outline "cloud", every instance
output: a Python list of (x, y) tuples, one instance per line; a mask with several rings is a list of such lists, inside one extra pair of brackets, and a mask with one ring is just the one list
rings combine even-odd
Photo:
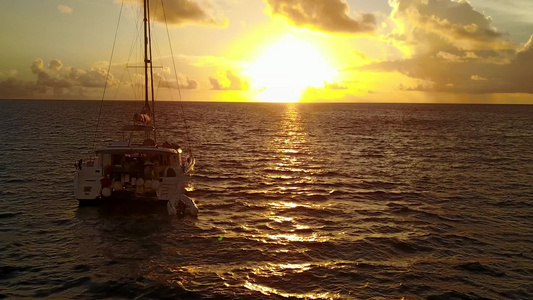
[(431, 91), (478, 94), (485, 93), (533, 93), (533, 88), (528, 79), (533, 77), (533, 37), (524, 45), (515, 44), (509, 40), (507, 35), (500, 32), (491, 25), (492, 19), (475, 10), (467, 0), (391, 0), (390, 3), (393, 8), (391, 16), (397, 26), (387, 38), (404, 51), (405, 58), (371, 63), (364, 66), (352, 69), (371, 71), (398, 72), (418, 81), (418, 84), (399, 87), (404, 90)]
[(197, 81), (192, 79), (189, 77), (182, 74), (178, 74), (178, 79), (180, 83), (180, 88), (185, 89), (197, 89), (198, 87), (198, 83)]
[(286, 18), (298, 27), (304, 27), (323, 32), (347, 34), (366, 34), (374, 32), (377, 28), (376, 23), (376, 19), (374, 15), (365, 13), (360, 13), (357, 19), (350, 16), (348, 4), (342, 0), (265, 0), (269, 6), (272, 15), (279, 15)]
[(102, 88), (105, 84), (107, 79), (108, 86), (117, 86), (118, 80), (111, 74), (107, 75), (107, 66), (101, 63), (97, 63), (87, 70), (79, 69), (67, 66), (66, 68), (59, 59), (54, 59), (49, 62), (47, 69), (43, 60), (39, 58), (31, 63), (30, 69), (35, 76), (35, 80), (21, 80), (16, 77), (17, 72), (11, 71), (6, 74), (0, 72), (0, 90), (2, 90), (2, 98), (28, 98), (33, 97), (37, 98), (60, 97), (82, 97), (93, 88)]
[(59, 74), (54, 74), (59, 71), (62, 65), (59, 60), (54, 60), (50, 62), (49, 68), (51, 72), (44, 69), (44, 63), (42, 59), (37, 59), (31, 64), (30, 68), (33, 73), (37, 75), (37, 79), (35, 84), (44, 88), (48, 87), (55, 88), (64, 88), (69, 87), (73, 84), (67, 79)]
[[(191, 79), (191, 78), (180, 73), (178, 76), (179, 88), (182, 89), (197, 89), (198, 87), (198, 82), (195, 80)], [(178, 87), (177, 83), (176, 81), (168, 80), (162, 76), (158, 74), (154, 74), (154, 80), (157, 81), (156, 85), (160, 87), (171, 88), (177, 89)]]
[(486, 14), (490, 15), (494, 20), (494, 22), (500, 30), (512, 30), (512, 39), (516, 41), (526, 42), (532, 33), (533, 23), (531, 16), (531, 11), (533, 11), (533, 1), (529, 0), (515, 0), (511, 1), (491, 0), (473, 1), (474, 2), (478, 11), (482, 11)]
[(43, 71), (44, 67), (44, 63), (42, 59), (38, 58), (40, 59), (36, 59), (31, 65), (30, 68), (32, 72), (32, 73), (37, 74), (42, 71)]
[(346, 90), (347, 88), (347, 86), (342, 85), (338, 83), (330, 83), (324, 82), (324, 87), (325, 89), (334, 90)]
[(53, 70), (53, 71), (58, 72), (61, 70), (62, 66), (62, 65), (61, 61), (57, 59), (54, 59), (50, 61), (48, 69)]
[(480, 50), (509, 49), (515, 46), (508, 38), (507, 34), (498, 31), (492, 24), (492, 18), (484, 15), (474, 9), (468, 1), (464, 0), (389, 0), (392, 9), (391, 18), (397, 25), (389, 37), (398, 44), (416, 54), (424, 52), (434, 52), (451, 48), (463, 50)]
[[(179, 25), (194, 24), (212, 26), (223, 27), (227, 25), (227, 19), (224, 17), (215, 13), (215, 9), (209, 3), (211, 2), (191, 0), (163, 0), (159, 1), (154, 1), (150, 2), (150, 10), (153, 15), (155, 15), (155, 20), (164, 23), (166, 19), (168, 24)], [(142, 7), (143, 0), (126, 0)], [(161, 2), (163, 3), (163, 7), (161, 7)]]
[(247, 81), (245, 81), (241, 78), (234, 74), (232, 71), (228, 70), (226, 73), (226, 77), (230, 84), (225, 86), (217, 79), (209, 76), (209, 80), (213, 90), (247, 90), (251, 89)]
[(521, 51), (517, 53), (516, 58), (516, 62), (519, 64), (523, 64), (527, 65), (533, 61), (533, 34), (528, 41), (524, 46), (524, 47)]
[(212, 77), (209, 77), (210, 84), (212, 85), (212, 89), (215, 90), (223, 90), (223, 88), (219, 81), (216, 79)]
[(418, 55), (411, 58), (392, 61), (386, 61), (370, 64), (359, 68), (365, 70), (392, 72), (399, 72), (413, 78), (419, 79), (422, 84), (403, 88), (407, 90), (431, 91), (464, 93), (533, 93), (533, 86), (530, 81), (533, 76), (533, 35), (522, 49), (516, 53), (509, 63), (494, 63), (489, 60), (480, 58), (470, 58), (466, 55), (461, 57), (455, 56), (451, 59), (440, 55)]
[[(98, 69), (92, 68), (88, 71), (80, 70), (76, 70), (77, 77), (75, 83), (85, 87), (93, 88), (97, 88), (104, 87), (106, 83), (107, 71), (103, 69)], [(116, 84), (116, 80), (113, 75), (110, 74), (109, 79), (108, 77), (108, 82), (111, 86)]]
[[(75, 86), (89, 88), (103, 88), (106, 84), (107, 79), (107, 87), (118, 85), (118, 80), (110, 73), (108, 76), (108, 62), (98, 62), (94, 64), (87, 70), (70, 67), (63, 68), (60, 60), (52, 60), (49, 65), (49, 69), (55, 71), (55, 73), (48, 73), (48, 75), (57, 79), (68, 81), (72, 86)], [(56, 66), (60, 66), (58, 70)]]
[(476, 75), (472, 75), (471, 78), (471, 80), (480, 81), (487, 80), (486, 78)]
[[(21, 80), (17, 78), (17, 72), (14, 70), (6, 72), (0, 72), (0, 98), (78, 98), (82, 99), (89, 98), (100, 98), (102, 89), (107, 84), (107, 88), (114, 88), (131, 85), (136, 86), (142, 86), (144, 83), (143, 75), (135, 73), (130, 75), (130, 82), (123, 81), (119, 86), (119, 80), (112, 73), (108, 73), (109, 62), (102, 61), (96, 62), (89, 68), (82, 69), (64, 65), (60, 59), (52, 59), (48, 63), (39, 58), (29, 65), (30, 69), (35, 76), (33, 80)], [(198, 82), (191, 78), (182, 74), (178, 74), (179, 87), (182, 89), (198, 89)], [(168, 88), (177, 88), (176, 80), (169, 80), (160, 74), (154, 74), (154, 84), (159, 87)], [(239, 84), (243, 86), (247, 83), (231, 78), (232, 82), (228, 89), (237, 89)]]
[(72, 13), (72, 8), (68, 7), (70, 6), (62, 5), (58, 5), (57, 8), (61, 13)]
[(6, 78), (16, 77), (16, 76), (18, 73), (18, 71), (16, 70), (9, 70), (11, 71), (4, 72), (0, 72), (0, 80), (2, 81), (8, 79)]
[(436, 57), (446, 61), (454, 62), (458, 62), (463, 61), (463, 58), (461, 56), (450, 53), (443, 51), (439, 51), (436, 55)]
[(0, 90), (2, 91), (1, 98), (6, 99), (13, 99), (30, 98), (36, 93), (41, 92), (41, 93), (46, 91), (40, 88), (32, 82), (25, 81), (17, 79), (14, 75), (9, 77), (0, 79)]

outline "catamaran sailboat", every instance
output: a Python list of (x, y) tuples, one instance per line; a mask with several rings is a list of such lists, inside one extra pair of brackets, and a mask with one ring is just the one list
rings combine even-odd
[(158, 136), (155, 122), (154, 105), (154, 90), (151, 43), (150, 14), (149, 0), (144, 0), (143, 7), (144, 53), (144, 103), (141, 110), (135, 114), (129, 124), (122, 127), (123, 136), (129, 138), (112, 142), (102, 148), (95, 150), (95, 156), (87, 160), (79, 160), (76, 164), (76, 170), (74, 176), (74, 195), (81, 205), (87, 205), (111, 203), (125, 205), (147, 204), (151, 205), (166, 204), (169, 214), (185, 214), (196, 215), (199, 211), (193, 200), (184, 194), (185, 190), (184, 186), (187, 175), (193, 171), (195, 160), (191, 154), (186, 155), (178, 145), (169, 142), (157, 143)]

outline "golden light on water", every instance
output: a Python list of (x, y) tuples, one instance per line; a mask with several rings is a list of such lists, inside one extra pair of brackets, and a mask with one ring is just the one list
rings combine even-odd
[(269, 263), (264, 265), (256, 267), (252, 270), (252, 273), (259, 276), (268, 276), (272, 275), (281, 276), (285, 275), (287, 272), (300, 273), (310, 270), (312, 266), (310, 263), (298, 264), (275, 264)]
[(257, 96), (258, 100), (269, 102), (297, 102), (306, 88), (323, 86), (326, 81), (333, 77), (336, 73), (329, 65), (322, 53), (310, 44), (302, 40), (294, 38), (290, 35), (286, 35), (273, 45), (266, 50), (262, 54), (247, 72), (253, 83), (260, 91)]
[[(340, 299), (340, 295), (332, 293), (326, 292), (290, 293), (281, 291), (277, 289), (269, 287), (265, 285), (254, 283), (249, 280), (245, 280), (244, 287), (254, 291), (256, 291), (266, 295), (277, 295), (288, 298), (309, 299)], [(309, 263), (305, 263), (301, 264), (268, 264), (256, 267), (252, 271), (253, 274), (257, 276), (283, 276), (287, 273), (302, 273), (310, 270), (314, 266)], [(324, 266), (328, 265), (326, 262)]]
[(293, 218), (280, 216), (271, 216), (270, 219), (274, 221), (279, 223), (286, 222), (290, 222), (294, 220)]
[[(295, 208), (301, 206), (306, 206), (306, 205), (294, 203), (295, 202), (273, 202), (269, 205), (276, 207), (280, 207)], [(288, 188), (283, 188), (283, 187), (280, 189), (285, 190)]]
[(302, 299), (339, 299), (340, 295), (336, 294), (332, 294), (327, 292), (321, 293), (307, 293), (303, 294), (291, 293), (286, 293), (270, 287), (250, 282), (251, 281), (246, 281), (244, 285), (248, 289), (259, 292), (266, 295), (273, 295), (271, 294), (277, 295), (288, 298), (292, 297)]
[(298, 242), (324, 242), (328, 240), (326, 239), (328, 238), (319, 236), (317, 233), (314, 233), (309, 236), (305, 236), (297, 234), (285, 234), (267, 235), (265, 236), (271, 240), (281, 243)]
[(240, 268), (228, 265), (212, 267), (212, 271), (223, 280), (225, 285), (231, 287), (237, 286), (266, 295), (303, 299), (340, 299), (341, 295), (317, 289), (297, 290), (270, 286), (269, 282), (285, 278), (288, 274), (303, 273), (303, 276), (313, 273), (317, 267), (319, 272), (331, 268), (334, 263), (325, 261), (320, 263), (305, 261), (300, 261), (292, 259), (296, 253), (299, 257), (308, 250), (305, 243), (321, 243), (326, 242), (332, 238), (329, 234), (321, 232), (317, 225), (306, 222), (305, 211), (322, 210), (326, 204), (312, 201), (315, 198), (306, 198), (321, 192), (315, 191), (306, 184), (316, 181), (315, 174), (322, 171), (316, 168), (311, 168), (313, 157), (309, 146), (310, 142), (300, 115), (298, 105), (289, 103), (284, 110), (275, 135), (264, 145), (273, 155), (262, 173), (266, 188), (254, 190), (260, 197), (264, 196), (264, 200), (258, 199), (252, 206), (260, 206), (262, 210), (249, 212), (257, 215), (258, 223), (253, 222), (240, 224), (241, 231), (237, 233), (226, 232), (231, 235), (219, 242), (228, 243), (231, 238), (237, 238), (241, 235), (245, 235), (247, 239), (266, 245), (260, 247), (274, 247), (268, 255), (274, 254), (280, 259), (279, 263), (268, 263), (257, 265), (253, 264)]
[(314, 182), (314, 173), (321, 170), (308, 169), (309, 161), (312, 157), (307, 153), (309, 149), (307, 135), (303, 127), (297, 104), (288, 103), (286, 107), (283, 118), (280, 122), (278, 132), (266, 146), (275, 154), (275, 158), (266, 169), (264, 177), (269, 187), (264, 194), (272, 194), (283, 198), (266, 202), (264, 216), (272, 222), (266, 225), (276, 231), (267, 231), (251, 236), (256, 240), (265, 243), (288, 245), (294, 242), (322, 242), (327, 241), (328, 237), (321, 234), (306, 224), (302, 224), (300, 218), (293, 215), (287, 216), (286, 213), (300, 208), (305, 209), (322, 209), (322, 203), (314, 203), (301, 197), (314, 195), (313, 191), (301, 185)]
[(195, 190), (194, 186), (193, 186), (192, 182), (187, 182), (186, 187), (185, 185), (185, 189), (187, 192), (191, 192)]

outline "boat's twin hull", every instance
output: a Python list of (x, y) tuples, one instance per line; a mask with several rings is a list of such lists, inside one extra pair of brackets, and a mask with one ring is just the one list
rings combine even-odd
[(166, 211), (170, 214), (175, 214), (197, 216), (199, 211), (193, 199), (183, 194), (180, 195), (180, 200), (185, 205), (175, 205), (176, 201), (161, 200), (151, 197), (140, 197), (137, 195), (132, 195), (128, 192), (124, 193), (116, 193), (112, 196), (104, 198), (105, 197), (100, 197), (93, 199), (78, 199), (80, 207), (94, 206), (138, 212), (149, 213)]
[(74, 177), (74, 192), (76, 199), (82, 201), (89, 200), (93, 200), (99, 198), (101, 193), (101, 178), (103, 177), (101, 168), (93, 166), (85, 166), (81, 169), (76, 170)]
[(80, 206), (89, 206), (111, 204), (115, 205), (116, 204), (143, 205), (166, 205), (167, 200), (158, 199), (156, 195), (147, 196), (141, 195), (137, 195), (136, 193), (128, 191), (113, 191), (111, 196), (106, 197), (99, 195), (98, 197), (90, 199), (78, 199)]
[[(167, 200), (158, 199), (156, 195), (148, 196), (138, 195), (133, 192), (125, 191), (114, 191), (112, 195), (108, 197), (104, 197), (100, 196), (93, 199), (78, 199), (80, 206), (98, 206), (121, 207), (125, 207), (129, 209), (133, 209), (145, 212), (149, 212), (153, 210), (158, 210), (162, 209), (166, 210), (171, 201)], [(174, 205), (175, 209), (178, 209), (177, 213), (184, 215), (189, 215), (196, 216), (198, 213), (198, 208), (193, 200), (189, 197), (183, 194), (179, 194), (179, 199), (184, 205), (182, 208), (178, 205)], [(172, 201), (173, 203), (177, 203), (177, 201)]]
[(143, 187), (140, 191), (133, 186), (129, 186), (129, 188), (117, 189), (110, 187), (103, 187), (103, 170), (98, 167), (85, 164), (81, 169), (76, 170), (74, 178), (74, 193), (81, 206), (110, 205), (118, 205), (132, 207), (163, 207), (168, 204), (170, 199), (175, 204), (182, 202), (186, 206), (178, 213), (196, 215), (198, 211), (197, 207), (193, 200), (183, 194), (184, 190), (184, 184), (187, 177), (180, 167), (173, 177), (162, 177), (157, 180), (157, 188)]

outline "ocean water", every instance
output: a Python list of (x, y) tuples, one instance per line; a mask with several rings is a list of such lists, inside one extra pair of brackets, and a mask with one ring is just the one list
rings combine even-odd
[[(94, 126), (100, 110), (99, 101), (0, 101), (0, 298), (151, 299), (533, 299), (533, 106), (396, 104), (279, 104), (183, 103), (190, 132), (190, 143), (198, 163), (187, 194), (197, 201), (200, 211), (198, 218), (168, 217), (165, 210), (147, 212), (129, 208), (79, 207), (71, 192), (75, 160), (87, 157), (93, 148)], [(139, 105), (131, 102), (104, 102), (97, 140), (102, 143), (115, 136), (122, 120), (129, 120)], [(166, 101), (156, 107), (162, 139), (187, 144), (173, 137), (184, 133), (180, 105)]]

